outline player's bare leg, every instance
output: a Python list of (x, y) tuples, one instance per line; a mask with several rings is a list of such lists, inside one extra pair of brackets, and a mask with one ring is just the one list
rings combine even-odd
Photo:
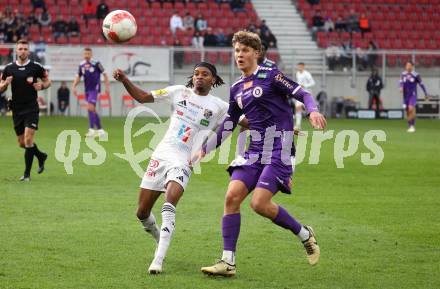
[(259, 214), (273, 221), (277, 225), (292, 231), (300, 240), (303, 244), (306, 251), (307, 257), (309, 264), (314, 265), (319, 261), (320, 249), (317, 244), (313, 230), (311, 227), (302, 225), (283, 208), (272, 201), (273, 196), (272, 192), (264, 188), (257, 187), (254, 191), (251, 202), (251, 208)]
[(184, 189), (179, 183), (172, 181), (168, 182), (165, 194), (165, 202), (162, 207), (162, 223), (160, 231), (160, 237), (157, 250), (154, 259), (151, 264), (148, 270), (150, 274), (160, 274), (162, 271), (162, 265), (171, 241), (172, 236), (175, 228), (175, 219), (176, 207), (178, 202), (183, 194)]
[(151, 210), (155, 203), (158, 197), (160, 196), (161, 192), (141, 188), (139, 194), (138, 207), (136, 215), (142, 224), (144, 229), (147, 233), (151, 234), (158, 244), (160, 233), (155, 217), (151, 212)]
[(407, 109), (407, 115), (408, 125), (409, 127), (407, 131), (411, 133), (414, 132), (415, 132), (415, 127), (416, 111), (415, 106), (409, 105)]
[(47, 158), (47, 154), (40, 151), (35, 143), (33, 142), (35, 131), (33, 128), (25, 127), (24, 134), (18, 136), (18, 142), (20, 147), (24, 147), (25, 151), (25, 156), (24, 154), (25, 162), (25, 168), (24, 175), (19, 179), (22, 181), (30, 181), (30, 174), (33, 162), (33, 157), (36, 156), (38, 160), (39, 164), (38, 173), (42, 173), (44, 169), (44, 164)]
[(239, 180), (232, 180), (229, 185), (225, 198), (224, 211), (224, 215), (222, 221), (222, 228), (223, 244), (224, 246), (221, 260), (211, 266), (201, 268), (202, 272), (208, 275), (221, 276), (229, 277), (234, 276), (236, 272), (235, 259), (236, 244), (239, 236), (241, 219), (240, 212), (240, 206), (241, 204), (248, 194), (248, 190), (245, 184)]

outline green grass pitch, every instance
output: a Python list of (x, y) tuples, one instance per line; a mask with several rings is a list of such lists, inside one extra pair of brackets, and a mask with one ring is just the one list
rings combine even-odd
[[(322, 145), (319, 165), (308, 165), (307, 160), (296, 168), (293, 195), (277, 194), (274, 200), (284, 206), (301, 221), (314, 227), (321, 250), (321, 258), (318, 266), (310, 267), (307, 263), (304, 250), (296, 237), (252, 212), (247, 198), (242, 207), (242, 227), (238, 244), (237, 276), (231, 279), (206, 277), (200, 273), (200, 267), (212, 264), (222, 254), (221, 221), (224, 195), (228, 182), (225, 166), (213, 161), (203, 164), (201, 175), (194, 175), (177, 209), (176, 229), (164, 267), (164, 274), (151, 277), (145, 273), (154, 253), (153, 241), (141, 228), (135, 217), (139, 180), (127, 162), (112, 155), (123, 152), (123, 118), (102, 119), (110, 141), (101, 143), (107, 152), (106, 160), (101, 166), (86, 166), (82, 160), (82, 153), (91, 151), (82, 140), (79, 158), (73, 162), (74, 175), (67, 175), (62, 164), (53, 157), (57, 135), (64, 129), (76, 129), (83, 135), (87, 128), (87, 120), (83, 118), (42, 117), (36, 139), (38, 146), (50, 154), (45, 173), (37, 176), (35, 161), (30, 184), (17, 182), (23, 171), (23, 151), (17, 147), (10, 117), (0, 119), (0, 289), (48, 288), (107, 288), (302, 288), (440, 288), (440, 121), (418, 120), (416, 134), (407, 134), (405, 121), (329, 120), (329, 128), (336, 132), (346, 129), (359, 131), (361, 141), (357, 152), (345, 160), (345, 169), (336, 169), (333, 142), (328, 140)], [(368, 152), (362, 142), (363, 134), (372, 128), (386, 131), (387, 141), (379, 144), (384, 152), (384, 160), (380, 166), (363, 166), (360, 160), (361, 152)], [(134, 139), (135, 151), (140, 151), (148, 142), (149, 134)], [(161, 198), (153, 210), (160, 221)], [(141, 127), (148, 119), (138, 119), (135, 127)]]

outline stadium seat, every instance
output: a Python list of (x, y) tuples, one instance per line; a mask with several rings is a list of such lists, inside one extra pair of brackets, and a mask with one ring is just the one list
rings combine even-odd
[(135, 107), (136, 107), (135, 100), (129, 95), (122, 95), (121, 99), (121, 103), (122, 111), (123, 115), (126, 115), (127, 110), (131, 109)]
[(79, 115), (82, 115), (82, 110), (85, 109), (87, 110), (88, 104), (85, 97), (85, 94), (79, 94), (76, 96), (77, 102), (77, 107), (76, 109)]
[(111, 102), (111, 98), (109, 95), (105, 94), (100, 94), (98, 97), (99, 109), (99, 113), (102, 114), (102, 109), (108, 109), (108, 115), (111, 116), (111, 109), (112, 107)]

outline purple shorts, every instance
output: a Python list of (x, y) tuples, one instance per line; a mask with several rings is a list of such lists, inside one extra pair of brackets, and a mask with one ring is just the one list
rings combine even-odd
[(98, 95), (98, 91), (86, 91), (86, 98), (87, 102), (91, 103), (96, 104)]
[(417, 96), (411, 96), (409, 97), (405, 97), (404, 100), (404, 104), (406, 107), (411, 106), (416, 106), (417, 98)]
[(272, 160), (271, 164), (262, 164), (258, 162), (249, 165), (245, 164), (241, 165), (235, 165), (231, 164), (227, 169), (231, 176), (231, 180), (240, 180), (245, 184), (249, 192), (250, 192), (256, 188), (264, 188), (275, 194), (279, 191), (287, 194), (291, 194), (292, 166), (284, 164), (281, 160)]

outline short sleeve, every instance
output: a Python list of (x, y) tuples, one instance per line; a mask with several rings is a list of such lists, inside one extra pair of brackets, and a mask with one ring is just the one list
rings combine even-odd
[(103, 73), (105, 70), (103, 66), (100, 62), (97, 62), (96, 66), (97, 68), (100, 72), (101, 73)]
[(38, 67), (37, 72), (37, 78), (44, 79), (46, 79), (48, 77), (48, 73), (46, 69), (40, 64), (37, 64)]
[(83, 76), (81, 64), (80, 66), (79, 64), (78, 69), (78, 76), (81, 77)]
[(280, 71), (276, 69), (274, 69), (271, 76), (272, 78), (272, 83), (276, 90), (282, 95), (293, 95), (300, 90), (301, 86), (297, 83), (287, 77)]

